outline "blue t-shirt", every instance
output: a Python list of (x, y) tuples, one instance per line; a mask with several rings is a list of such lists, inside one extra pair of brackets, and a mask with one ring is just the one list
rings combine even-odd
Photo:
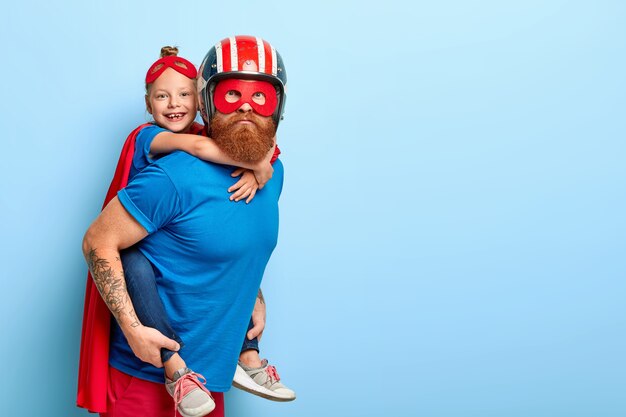
[[(119, 200), (129, 213), (148, 231), (149, 235), (139, 243), (139, 248), (154, 266), (158, 290), (173, 328), (186, 344), (180, 352), (190, 368), (206, 377), (208, 389), (218, 392), (226, 391), (230, 388), (240, 350), (266, 265), (276, 244), (278, 232), (278, 201), (283, 181), (283, 166), (278, 159), (274, 164), (274, 176), (249, 204), (233, 203), (228, 198), (227, 188), (232, 185), (232, 167), (203, 161), (183, 152), (175, 152), (156, 161), (137, 174), (131, 183), (118, 193)], [(155, 382), (163, 382), (163, 371), (136, 358), (118, 326), (114, 325), (112, 331), (110, 363), (113, 367), (136, 377)]]
[(170, 131), (156, 125), (150, 125), (152, 126), (147, 126), (140, 130), (135, 139), (135, 151), (133, 155), (133, 159), (129, 174), (128, 182), (129, 182), (140, 172), (156, 160), (165, 155), (159, 155), (154, 158), (150, 158), (150, 147), (153, 140), (156, 135), (163, 132), (170, 132)]

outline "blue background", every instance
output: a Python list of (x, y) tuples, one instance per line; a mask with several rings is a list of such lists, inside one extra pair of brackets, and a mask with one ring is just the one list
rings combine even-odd
[(44, 416), (87, 416), (74, 406), (82, 308), (86, 268), (80, 249), (82, 234), (97, 215), (126, 133), (149, 117), (144, 110), (143, 76), (163, 45), (178, 44), (182, 55), (198, 64), (212, 44), (231, 34), (255, 34), (270, 40), (284, 56), (289, 78), (288, 104), (278, 135), (286, 171), (279, 245), (269, 265), (263, 286), (270, 310), (262, 350), (277, 366), (285, 382), (296, 390), (300, 398), (289, 404), (272, 403), (240, 392), (227, 394), (230, 416), (626, 416), (625, 220), (626, 198), (626, 5), (619, 1), (457, 1), (179, 2), (116, 1), (16, 2), (3, 6), (0, 29), (2, 50), (1, 82), (2, 148), (0, 210), (2, 281), (0, 296), (3, 365), (0, 392), (3, 415)]

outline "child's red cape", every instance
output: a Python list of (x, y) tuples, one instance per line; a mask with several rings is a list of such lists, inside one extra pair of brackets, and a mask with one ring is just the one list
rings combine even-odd
[[(108, 360), (109, 356), (109, 342), (111, 313), (99, 294), (90, 274), (88, 272), (85, 298), (81, 342), (78, 384), (77, 405), (95, 413), (107, 413)], [(113, 179), (108, 190), (104, 203), (103, 208), (116, 196), (117, 192), (126, 186), (135, 150), (136, 137), (140, 130), (152, 124), (147, 123), (138, 127), (130, 133), (123, 146)], [(202, 125), (194, 122), (189, 133), (196, 134), (206, 134)], [(277, 146), (271, 162), (273, 163), (281, 152)]]

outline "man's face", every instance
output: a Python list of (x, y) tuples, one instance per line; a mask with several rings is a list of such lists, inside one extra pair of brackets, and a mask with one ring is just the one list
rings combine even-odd
[[(210, 128), (211, 136), (222, 151), (235, 160), (248, 163), (259, 162), (273, 146), (276, 127), (274, 120), (271, 116), (276, 106), (271, 103), (273, 91), (275, 102), (276, 96), (273, 86), (269, 91), (256, 81), (238, 80), (229, 79), (222, 81), (216, 85), (214, 100), (216, 104), (216, 113), (211, 121)], [(269, 115), (260, 115), (257, 110)]]

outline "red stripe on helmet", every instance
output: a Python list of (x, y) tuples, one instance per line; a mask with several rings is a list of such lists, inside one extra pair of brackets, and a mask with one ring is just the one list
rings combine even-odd
[(230, 40), (231, 39), (227, 38), (221, 41), (222, 47), (222, 49), (223, 71), (226, 72), (231, 71), (232, 66), (231, 63), (231, 45)]
[(256, 38), (251, 36), (236, 36), (238, 56), (239, 69), (243, 68), (245, 62), (250, 60), (254, 62), (258, 65), (259, 61), (258, 50), (257, 45)]

